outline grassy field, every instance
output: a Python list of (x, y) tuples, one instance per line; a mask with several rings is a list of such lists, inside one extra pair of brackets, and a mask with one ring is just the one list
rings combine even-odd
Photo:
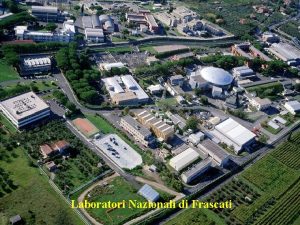
[(96, 48), (90, 49), (94, 52), (109, 52), (113, 54), (118, 54), (129, 53), (133, 52), (133, 51), (132, 47), (120, 46), (122, 47), (118, 47), (104, 48), (106, 49), (100, 48)]
[(83, 224), (77, 215), (69, 207), (64, 201), (51, 187), (46, 177), (40, 174), (39, 169), (29, 166), (29, 162), (25, 154), (22, 149), (16, 149), (17, 158), (13, 158), (9, 163), (1, 161), (1, 167), (5, 169), (10, 174), (13, 181), (18, 187), (18, 188), (0, 199), (0, 225), (6, 225), (9, 218), (14, 215), (19, 214), (26, 222), (26, 224), (34, 225), (49, 224), (81, 225)]
[(163, 99), (158, 102), (156, 102), (156, 105), (159, 107), (165, 106), (168, 107), (173, 107), (177, 105), (177, 102), (175, 98), (165, 98), (167, 99)]
[[(136, 200), (142, 202), (146, 201), (142, 196), (138, 195), (136, 190), (127, 182), (121, 177), (117, 177), (106, 187), (102, 187), (95, 189), (91, 191), (89, 201), (101, 202), (112, 201), (116, 201), (116, 202), (124, 200), (126, 201), (131, 200)], [(133, 209), (126, 207), (125, 208), (112, 210), (102, 209), (88, 209), (88, 212), (96, 219), (100, 222), (104, 224), (112, 224), (114, 225), (119, 224), (123, 224), (126, 219), (135, 215), (140, 214), (146, 210), (144, 209)]]
[(93, 123), (97, 128), (101, 130), (101, 132), (105, 134), (114, 133), (116, 132), (116, 129), (113, 127), (102, 118), (102, 117), (89, 114), (86, 114), (87, 119)]
[(207, 209), (193, 209), (189, 208), (175, 218), (167, 222), (166, 225), (215, 225), (225, 225), (226, 223), (213, 212)]
[(0, 69), (1, 73), (0, 78), (0, 82), (10, 80), (14, 80), (19, 79), (19, 75), (18, 74), (11, 66), (7, 65), (5, 61), (1, 60), (0, 61)]
[(253, 87), (245, 88), (250, 92), (255, 92), (259, 98), (268, 98), (271, 100), (276, 100), (283, 97), (279, 95), (283, 90), (283, 87), (281, 83), (277, 82), (273, 82), (273, 83), (264, 84), (262, 85), (258, 85)]
[(4, 125), (5, 128), (11, 133), (15, 133), (17, 130), (15, 126), (14, 128), (14, 126), (1, 112), (0, 115), (0, 124)]

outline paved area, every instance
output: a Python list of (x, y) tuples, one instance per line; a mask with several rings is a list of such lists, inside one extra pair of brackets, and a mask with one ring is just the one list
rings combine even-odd
[(96, 146), (113, 161), (117, 164), (122, 168), (125, 168), (132, 169), (139, 165), (143, 163), (141, 155), (138, 153), (132, 148), (116, 134), (110, 134), (100, 139), (94, 139), (93, 141)]

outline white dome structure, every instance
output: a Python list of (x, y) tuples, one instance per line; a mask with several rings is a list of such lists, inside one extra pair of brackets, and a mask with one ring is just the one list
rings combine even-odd
[(231, 84), (233, 80), (233, 76), (228, 72), (223, 69), (215, 67), (204, 67), (200, 72), (201, 77), (205, 80), (212, 85), (220, 87), (227, 87)]

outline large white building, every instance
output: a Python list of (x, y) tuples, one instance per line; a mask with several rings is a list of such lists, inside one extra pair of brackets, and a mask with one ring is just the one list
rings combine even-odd
[(236, 121), (231, 118), (226, 119), (226, 120), (215, 126), (215, 128), (212, 132), (214, 136), (220, 140), (221, 142), (225, 143), (229, 146), (233, 146), (234, 150), (237, 154), (243, 149), (250, 144), (255, 140), (256, 135), (240, 124)]
[(29, 93), (22, 94), (5, 100), (0, 103), (0, 108), (6, 117), (18, 128), (28, 125), (36, 121), (46, 117), (50, 115), (50, 107), (40, 98), (33, 92), (27, 92)]
[(122, 76), (118, 76), (110, 77), (102, 79), (108, 92), (109, 92), (112, 102), (118, 105), (135, 105), (142, 104), (148, 102), (149, 98), (149, 97), (132, 76), (133, 75), (124, 75)]
[(38, 42), (67, 42), (67, 43), (74, 40), (74, 36), (76, 32), (74, 22), (71, 20), (69, 20), (64, 22), (62, 29), (56, 32), (44, 31), (36, 31), (28, 30), (28, 26), (17, 26), (14, 28), (16, 37), (19, 40), (32, 40)]
[(300, 113), (300, 104), (299, 102), (295, 100), (296, 101), (290, 101), (285, 103), (284, 106), (291, 114), (295, 115), (299, 113)]
[(196, 160), (200, 158), (200, 157), (199, 153), (194, 150), (195, 149), (189, 148), (188, 149), (179, 154), (174, 157), (170, 159), (169, 164), (172, 168), (178, 172), (185, 168), (189, 165), (196, 161)]

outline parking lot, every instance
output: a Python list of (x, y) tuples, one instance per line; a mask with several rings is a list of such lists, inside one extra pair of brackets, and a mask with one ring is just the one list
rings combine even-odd
[(118, 136), (119, 135), (114, 134), (110, 134), (100, 139), (94, 139), (93, 141), (96, 146), (112, 160), (122, 168), (132, 169), (139, 165), (141, 165), (143, 161), (141, 156)]

